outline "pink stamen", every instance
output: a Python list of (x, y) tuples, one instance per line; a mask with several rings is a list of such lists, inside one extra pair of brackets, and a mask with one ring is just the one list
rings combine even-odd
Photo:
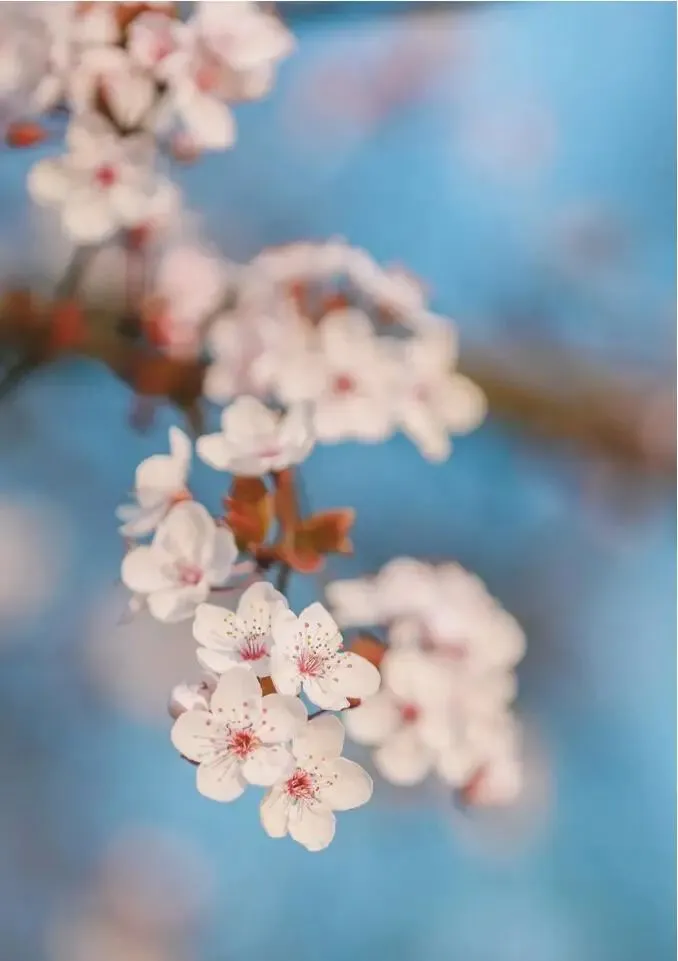
[(240, 656), (243, 661), (251, 662), (259, 660), (268, 654), (266, 645), (261, 635), (250, 635), (240, 649)]
[(179, 563), (177, 566), (177, 572), (180, 583), (185, 586), (194, 586), (200, 583), (203, 578), (203, 573), (202, 569), (194, 565)]
[(301, 769), (297, 769), (285, 783), (285, 791), (291, 797), (297, 800), (302, 800), (309, 801), (314, 800), (316, 794), (316, 790), (313, 779), (310, 773)]
[(321, 656), (307, 648), (301, 651), (297, 657), (297, 667), (299, 674), (308, 677), (316, 677), (322, 674), (324, 662)]
[(226, 746), (229, 752), (242, 760), (246, 759), (254, 750), (260, 746), (261, 742), (251, 730), (237, 730), (229, 732), (226, 742)]
[(103, 188), (109, 188), (116, 183), (118, 176), (116, 169), (111, 164), (106, 164), (101, 166), (95, 171), (94, 178), (98, 185)]
[(339, 374), (334, 378), (333, 385), (333, 389), (334, 393), (341, 394), (349, 393), (355, 390), (356, 384), (355, 380), (350, 376), (346, 374)]

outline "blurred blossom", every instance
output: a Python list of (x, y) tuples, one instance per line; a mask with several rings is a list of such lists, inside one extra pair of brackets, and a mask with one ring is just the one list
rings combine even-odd
[(25, 502), (4, 496), (0, 501), (0, 620), (39, 616), (57, 595), (70, 562), (71, 547), (70, 534), (64, 519), (52, 505)]

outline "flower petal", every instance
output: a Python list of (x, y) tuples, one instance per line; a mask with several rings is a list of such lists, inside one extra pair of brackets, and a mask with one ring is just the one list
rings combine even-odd
[(137, 538), (153, 532), (166, 514), (166, 504), (163, 500), (159, 505), (146, 507), (138, 505), (123, 505), (115, 511), (118, 519), (124, 522), (119, 529), (121, 536), (129, 538)]
[(257, 735), (265, 743), (274, 743), (291, 740), (305, 723), (307, 719), (307, 710), (299, 698), (275, 693), (264, 696), (262, 702), (262, 718), (257, 727)]
[(383, 690), (363, 701), (356, 707), (344, 712), (342, 718), (348, 734), (351, 739), (359, 744), (376, 745), (383, 743), (396, 729), (400, 722), (400, 713), (389, 691)]
[(341, 711), (349, 706), (349, 699), (337, 690), (338, 685), (332, 685), (332, 678), (303, 678), (303, 692), (312, 703), (323, 710), (334, 711)]
[(339, 757), (328, 764), (323, 770), (323, 774), (328, 780), (321, 788), (318, 794), (318, 798), (334, 810), (344, 811), (360, 807), (369, 801), (373, 792), (373, 784), (372, 779), (366, 771), (359, 765), (345, 758)]
[(185, 432), (176, 426), (172, 426), (169, 430), (169, 443), (171, 455), (173, 459), (187, 465), (190, 461), (192, 453), (192, 447), (191, 440)]
[(157, 555), (151, 546), (144, 545), (135, 548), (127, 553), (122, 562), (121, 573), (122, 581), (128, 588), (136, 593), (146, 594), (164, 589), (170, 586), (172, 582), (163, 574)]
[(193, 617), (197, 606), (205, 600), (209, 592), (209, 586), (204, 579), (200, 584), (178, 587), (174, 586), (170, 588), (150, 594), (148, 600), (148, 607), (151, 614), (155, 619), (167, 623), (176, 623)]
[(195, 93), (189, 97), (180, 97), (177, 104), (186, 131), (198, 147), (205, 149), (221, 149), (229, 146), (235, 141), (235, 125), (232, 113), (226, 105), (213, 97)]
[(293, 655), (295, 647), (303, 641), (304, 635), (301, 619), (288, 609), (282, 607), (272, 614), (271, 633), (274, 643), (274, 655), (282, 660)]
[(102, 241), (113, 235), (120, 225), (115, 217), (111, 206), (106, 197), (100, 192), (88, 187), (82, 187), (73, 191), (68, 197), (62, 211), (62, 221), (64, 229), (75, 242), (81, 244), (88, 244)]
[(196, 452), (198, 457), (212, 468), (224, 471), (229, 470), (231, 456), (225, 442), (223, 433), (214, 433), (199, 437), (196, 442)]
[(245, 626), (248, 633), (256, 633), (264, 635), (270, 635), (272, 615), (280, 608), (287, 608), (288, 604), (286, 598), (269, 583), (264, 580), (253, 584), (245, 590), (238, 603), (238, 618)]
[(226, 527), (218, 526), (215, 531), (213, 546), (213, 556), (208, 568), (208, 578), (211, 585), (218, 586), (226, 582), (230, 576), (238, 555), (238, 551), (234, 536), (231, 530)]
[(49, 158), (36, 163), (30, 170), (27, 181), (28, 190), (32, 199), (39, 204), (56, 205), (63, 203), (73, 185), (73, 179), (71, 171), (60, 159)]
[(275, 787), (266, 793), (260, 804), (260, 817), (263, 828), (270, 837), (277, 838), (284, 837), (287, 833), (289, 811), (291, 804), (290, 798), (279, 788)]
[(227, 652), (212, 650), (205, 648), (199, 648), (196, 652), (196, 657), (200, 665), (205, 669), (212, 672), (217, 675), (221, 675), (234, 668), (240, 666), (244, 666), (235, 652)]
[(200, 762), (213, 756), (215, 749), (215, 743), (223, 730), (207, 710), (189, 710), (181, 714), (174, 724), (171, 731), (171, 741), (175, 748), (186, 758), (195, 762)]
[(212, 697), (210, 704), (211, 711), (219, 720), (229, 724), (258, 723), (261, 715), (262, 699), (261, 690), (256, 676), (248, 670), (242, 667), (236, 667), (221, 676)]
[(247, 759), (242, 766), (242, 775), (249, 784), (267, 787), (288, 776), (294, 768), (294, 760), (288, 749), (278, 743), (277, 745), (261, 747), (254, 751)]
[(243, 632), (240, 620), (234, 612), (225, 608), (213, 604), (205, 603), (197, 607), (193, 628), (193, 637), (200, 644), (213, 650), (222, 651), (233, 651), (238, 648), (243, 638)]
[(336, 623), (324, 606), (318, 602), (314, 602), (303, 610), (297, 617), (309, 645), (313, 649), (320, 647), (333, 651), (337, 651), (342, 642), (342, 636)]
[(331, 810), (321, 803), (317, 802), (313, 804), (298, 804), (290, 806), (289, 813), (288, 831), (291, 837), (311, 852), (315, 852), (325, 849), (331, 842), (335, 834), (336, 820)]
[(274, 648), (271, 657), (271, 676), (276, 690), (282, 694), (292, 696), (298, 694), (301, 688), (301, 678), (295, 664), (282, 653)]
[(245, 791), (246, 783), (241, 775), (240, 765), (237, 759), (227, 754), (221, 754), (210, 761), (202, 763), (197, 770), (196, 783), (199, 792), (210, 799), (223, 802), (228, 802), (236, 799)]
[(348, 651), (338, 655), (328, 674), (328, 689), (333, 688), (336, 693), (348, 698), (365, 698), (374, 694), (378, 691), (381, 681), (381, 676), (378, 669), (371, 662), (352, 651)]
[(179, 503), (174, 506), (159, 526), (153, 541), (153, 547), (172, 559), (179, 559), (196, 565), (204, 570), (213, 557), (216, 526), (212, 517), (204, 506), (193, 501)]
[(310, 720), (294, 739), (292, 745), (292, 752), (297, 759), (321, 757), (328, 758), (335, 758), (340, 756), (344, 741), (344, 728), (340, 720), (335, 715), (323, 714)]
[(407, 786), (419, 783), (425, 778), (430, 771), (433, 759), (432, 754), (421, 742), (414, 731), (409, 728), (403, 728), (391, 737), (374, 753), (373, 758), (375, 765), (384, 778), (394, 784)]

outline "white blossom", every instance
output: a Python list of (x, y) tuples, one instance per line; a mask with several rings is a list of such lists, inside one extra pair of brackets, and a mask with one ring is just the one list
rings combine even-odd
[(237, 550), (232, 532), (223, 526), (218, 526), (204, 506), (188, 500), (173, 507), (158, 527), (151, 544), (135, 547), (122, 559), (122, 582), (135, 593), (147, 595), (149, 612), (158, 620), (172, 622), (190, 618), (198, 605), (207, 599), (211, 587), (221, 585), (227, 581), (237, 556)]
[(318, 707), (329, 710), (341, 710), (348, 705), (348, 698), (363, 698), (375, 693), (380, 683), (379, 672), (370, 662), (356, 654), (342, 649), (342, 638), (333, 619), (321, 604), (317, 602), (307, 607), (297, 617), (291, 611), (279, 611), (272, 621), (272, 634), (274, 641), (271, 662), (271, 674), (276, 690), (286, 694), (298, 694), (300, 690)]
[(202, 666), (218, 674), (224, 673), (235, 666), (249, 667), (258, 677), (270, 676), (271, 625), (272, 619), (280, 609), (287, 608), (287, 602), (283, 595), (266, 582), (252, 584), (240, 598), (236, 612), (210, 604), (202, 604), (197, 608), (193, 629), (193, 635), (200, 645), (197, 655)]
[(294, 762), (289, 750), (284, 746), (296, 733), (306, 720), (306, 710), (299, 699), (278, 694), (262, 695), (258, 680), (252, 672), (235, 667), (220, 678), (210, 700), (209, 710), (199, 709), (186, 711), (176, 721), (171, 731), (172, 743), (183, 756), (198, 764), (196, 784), (200, 793), (217, 801), (232, 801), (241, 795), (248, 784), (268, 786), (292, 773)]
[(436, 462), (445, 461), (451, 452), (449, 434), (463, 434), (474, 430), (482, 421), (486, 412), (486, 400), (480, 388), (468, 378), (453, 371), (439, 337), (415, 337), (404, 340), (393, 340), (391, 347), (396, 364), (393, 385), (393, 400), (397, 424), (427, 459)]
[(68, 79), (68, 94), (69, 104), (75, 114), (86, 113), (95, 109), (98, 97), (104, 94), (106, 106), (115, 122), (126, 131), (139, 127), (148, 119), (156, 98), (156, 86), (151, 76), (134, 62), (126, 51), (119, 47), (90, 47), (80, 55)]
[(314, 438), (309, 422), (308, 409), (304, 404), (293, 405), (286, 413), (275, 412), (254, 397), (242, 396), (223, 411), (222, 418), (222, 428), (220, 432), (199, 438), (196, 445), (197, 455), (213, 468), (242, 476), (260, 476), (272, 471), (280, 471), (305, 459), (313, 448)]
[(120, 229), (169, 219), (177, 209), (178, 199), (176, 188), (167, 180), (157, 175), (152, 166), (152, 142), (142, 134), (120, 138), (104, 118), (94, 113), (74, 120), (67, 133), (68, 153), (61, 157), (41, 160), (31, 169), (28, 180), (29, 193), (39, 203), (60, 209), (63, 229), (76, 243), (87, 244), (105, 240)]
[(118, 518), (123, 521), (120, 532), (124, 537), (140, 537), (154, 530), (173, 505), (179, 500), (187, 496), (187, 481), (190, 465), (192, 448), (188, 436), (176, 426), (169, 429), (170, 455), (154, 455), (144, 460), (137, 468), (135, 479), (135, 492), (137, 504), (121, 506), (117, 511)]
[(203, 680), (193, 683), (182, 683), (174, 686), (171, 692), (168, 707), (171, 716), (176, 719), (183, 713), (190, 710), (208, 710), (212, 694), (216, 686), (216, 680), (207, 674)]
[(331, 843), (335, 832), (335, 811), (345, 811), (364, 805), (371, 798), (373, 787), (371, 778), (359, 765), (341, 756), (344, 734), (341, 722), (332, 715), (321, 715), (311, 719), (295, 737), (291, 745), (295, 763), (294, 769), (271, 788), (261, 802), (260, 813), (262, 824), (269, 836), (276, 838), (289, 835), (308, 850), (314, 852), (322, 850)]

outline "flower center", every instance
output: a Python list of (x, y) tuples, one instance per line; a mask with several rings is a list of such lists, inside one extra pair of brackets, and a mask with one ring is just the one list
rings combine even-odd
[(244, 643), (240, 648), (240, 655), (242, 660), (249, 662), (259, 660), (267, 655), (268, 651), (264, 639), (264, 635), (258, 634), (251, 634), (246, 639)]
[(246, 759), (261, 743), (259, 739), (250, 729), (230, 730), (226, 739), (226, 747), (230, 753), (242, 760)]
[(345, 374), (340, 374), (335, 377), (333, 383), (333, 392), (337, 394), (345, 394), (354, 391), (356, 387), (356, 380), (349, 375), (344, 373)]
[(408, 724), (414, 723), (420, 717), (420, 710), (418, 706), (412, 703), (406, 703), (400, 706), (400, 713), (403, 723)]
[(304, 648), (297, 656), (297, 667), (299, 674), (308, 677), (316, 677), (322, 674), (324, 663), (322, 656), (308, 648)]
[(203, 572), (201, 568), (195, 565), (179, 562), (176, 566), (177, 573), (179, 582), (184, 586), (194, 586), (200, 583), (203, 577)]
[(302, 769), (297, 769), (285, 783), (284, 789), (289, 796), (296, 800), (300, 800), (311, 801), (315, 799), (316, 789), (313, 777), (309, 772)]
[(218, 86), (221, 76), (221, 71), (218, 64), (208, 61), (204, 61), (196, 69), (194, 75), (194, 83), (201, 92), (211, 92)]
[(117, 180), (117, 173), (114, 167), (109, 164), (104, 164), (95, 171), (94, 178), (96, 183), (103, 188), (110, 188)]
[(158, 63), (167, 57), (173, 51), (174, 47), (171, 37), (167, 35), (158, 37), (155, 41), (152, 52), (152, 57), (155, 63)]

